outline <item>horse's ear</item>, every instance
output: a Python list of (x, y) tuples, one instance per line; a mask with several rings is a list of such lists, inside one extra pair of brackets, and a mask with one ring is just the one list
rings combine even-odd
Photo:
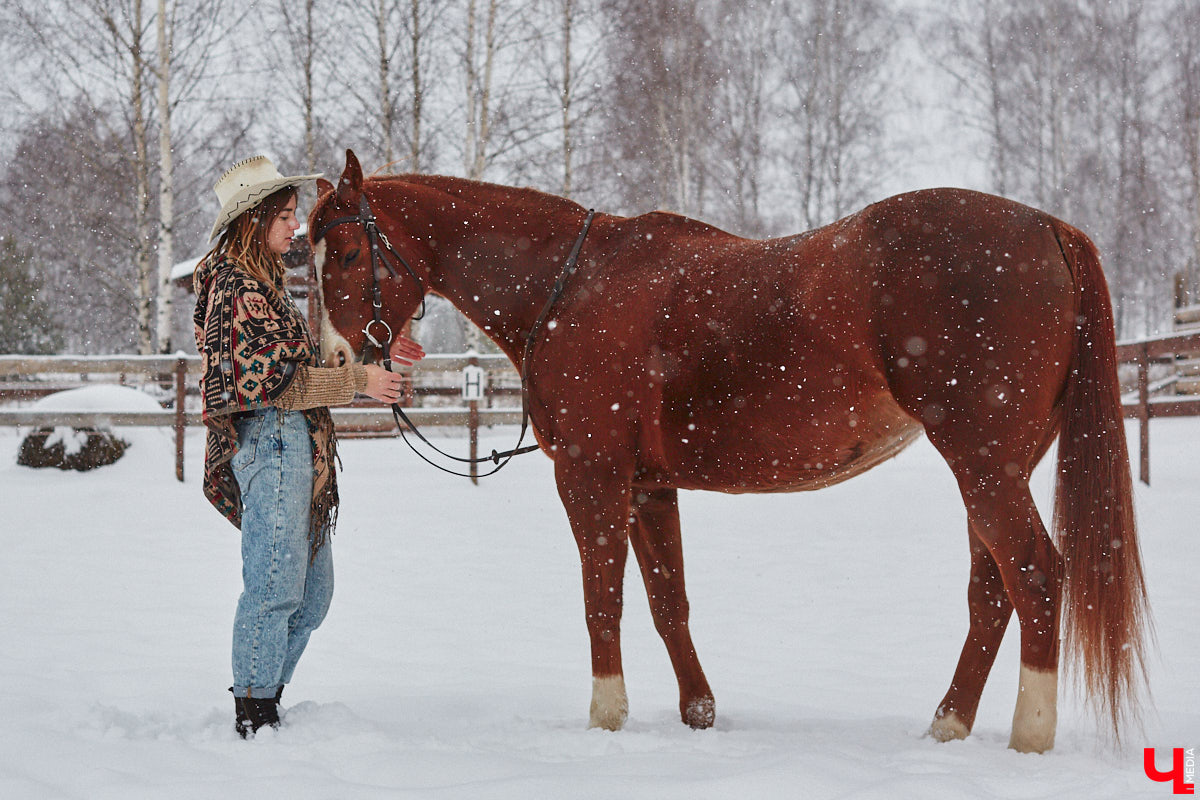
[(339, 199), (350, 204), (357, 203), (358, 199), (361, 194), (363, 179), (362, 170), (358, 160), (352, 150), (346, 149), (346, 165), (337, 187), (337, 191)]
[(316, 181), (316, 186), (318, 199), (322, 199), (327, 195), (335, 191), (333, 184), (323, 178), (318, 178)]

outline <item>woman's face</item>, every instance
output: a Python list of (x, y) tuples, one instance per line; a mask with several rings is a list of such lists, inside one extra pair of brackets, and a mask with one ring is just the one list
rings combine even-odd
[(300, 226), (296, 216), (297, 200), (294, 194), (288, 202), (270, 224), (266, 237), (266, 243), (269, 249), (276, 254), (283, 255), (290, 250), (294, 235)]

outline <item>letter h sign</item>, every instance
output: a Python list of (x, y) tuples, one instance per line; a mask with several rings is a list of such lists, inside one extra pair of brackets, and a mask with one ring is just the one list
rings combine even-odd
[(478, 401), (483, 399), (484, 389), (485, 371), (481, 367), (474, 365), (469, 365), (463, 368), (462, 399), (469, 401)]

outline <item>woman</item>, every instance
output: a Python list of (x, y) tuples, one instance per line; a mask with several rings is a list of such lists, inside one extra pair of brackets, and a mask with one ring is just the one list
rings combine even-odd
[[(238, 602), (233, 633), (233, 687), (237, 732), (244, 738), (264, 725), (279, 726), (279, 701), (313, 630), (323, 621), (332, 597), (333, 573), (329, 539), (335, 523), (338, 501), (335, 470), (336, 446), (329, 406), (349, 403), (358, 391), (386, 404), (399, 400), (401, 377), (375, 365), (322, 366), (302, 314), (285, 291), (283, 254), (289, 251), (299, 224), (296, 218), (297, 186), (320, 175), (283, 177), (266, 157), (258, 156), (235, 163), (213, 186), (222, 205), (210, 238), (221, 237), (194, 272), (196, 342), (202, 357), (203, 416), (207, 429), (204, 494), (241, 531), (244, 588)], [(390, 347), (390, 359), (407, 366), (425, 355), (418, 344), (398, 335)]]

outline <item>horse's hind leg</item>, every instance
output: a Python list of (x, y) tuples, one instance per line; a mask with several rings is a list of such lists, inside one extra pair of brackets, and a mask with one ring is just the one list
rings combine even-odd
[(630, 539), (643, 576), (655, 625), (664, 642), (679, 684), (680, 696), (679, 705), (682, 721), (694, 728), (707, 728), (713, 725), (715, 713), (713, 696), (695, 652), (689, 629), (689, 606), (685, 588), (682, 549), (676, 489), (635, 489), (632, 504), (634, 522)]
[[(1016, 462), (999, 458), (980, 471), (969, 470), (961, 460), (953, 467), (967, 507), (970, 529), (987, 548), (997, 568), (1020, 623), (1020, 684), (1009, 747), (1024, 752), (1043, 752), (1053, 747), (1056, 724), (1056, 705), (1062, 561), (1044, 527), (1031, 496), (1026, 478), (1013, 468)], [(993, 469), (995, 463), (1006, 464), (1007, 468)]]
[(950, 688), (939, 705), (929, 733), (940, 741), (965, 738), (972, 729), (983, 689), (1014, 608), (1006, 592), (999, 568), (981, 538), (968, 526), (971, 556), (971, 573), (967, 592), (970, 619), (968, 632)]

